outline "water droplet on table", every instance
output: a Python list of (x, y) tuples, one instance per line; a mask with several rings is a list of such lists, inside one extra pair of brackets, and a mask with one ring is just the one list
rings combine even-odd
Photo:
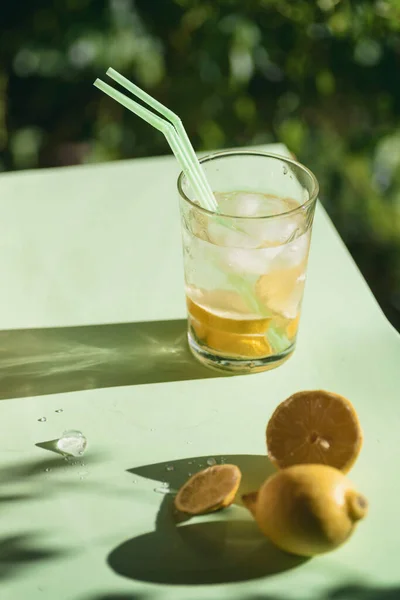
[(57, 447), (59, 451), (66, 455), (71, 456), (77, 457), (83, 455), (86, 449), (87, 445), (87, 440), (85, 436), (79, 431), (75, 430), (69, 430), (64, 432), (57, 442)]
[(283, 172), (285, 176), (288, 172), (288, 169), (286, 165), (283, 166)]
[(162, 485), (161, 487), (154, 488), (154, 492), (162, 494), (168, 494), (170, 490), (168, 483), (167, 486)]
[(137, 482), (136, 478), (135, 481), (134, 479), (132, 483), (134, 484), (138, 483)]
[(47, 420), (47, 418), (46, 417), (42, 417), (37, 420), (40, 422), (46, 422)]
[(46, 472), (51, 472), (51, 469), (50, 468), (46, 468), (45, 471)]
[(63, 409), (59, 408), (61, 409), (56, 409), (55, 412), (58, 413), (62, 413), (63, 411)]
[(207, 465), (212, 466), (216, 465), (217, 463), (216, 459), (211, 457), (206, 461), (207, 463)]
[(175, 468), (174, 465), (170, 464), (166, 466), (166, 471), (170, 471), (168, 472), (174, 471)]

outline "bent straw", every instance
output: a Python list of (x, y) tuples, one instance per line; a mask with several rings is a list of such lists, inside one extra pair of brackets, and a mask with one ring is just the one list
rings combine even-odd
[(203, 189), (199, 183), (198, 178), (191, 168), (191, 164), (174, 127), (168, 122), (151, 112), (147, 109), (99, 79), (95, 80), (94, 85), (102, 91), (133, 112), (164, 134), (183, 171), (194, 189), (206, 205), (209, 210), (213, 210), (213, 206), (209, 206), (208, 201), (204, 197)]
[(182, 143), (183, 148), (189, 157), (191, 164), (197, 175), (203, 191), (203, 195), (207, 200), (208, 206), (212, 206), (212, 210), (216, 211), (217, 207), (214, 195), (202, 169), (182, 122), (178, 115), (129, 80), (114, 69), (110, 67), (107, 71), (107, 75), (126, 89), (146, 103), (161, 114), (166, 119), (172, 123)]
[[(178, 116), (127, 79), (110, 67), (107, 73), (119, 83), (131, 92), (135, 93), (152, 107), (161, 112), (165, 118), (161, 118), (99, 79), (94, 82), (95, 86), (162, 132), (166, 137), (176, 157), (203, 207), (217, 214), (218, 210), (214, 195), (210, 187), (188, 137), (181, 121)], [(245, 233), (237, 225), (217, 216), (216, 221), (229, 229)], [(166, 120), (170, 118), (173, 122)]]
[[(198, 196), (203, 202), (206, 208), (215, 212), (215, 199), (211, 191), (213, 206), (208, 205), (209, 199), (208, 194), (205, 195), (201, 180), (205, 178), (193, 150), (196, 161), (191, 161), (186, 151), (184, 143), (171, 123), (153, 113), (133, 100), (127, 97), (104, 82), (97, 78), (94, 85), (102, 91), (137, 115), (163, 133), (189, 181)], [(234, 288), (239, 289), (242, 294), (249, 307), (256, 311), (263, 316), (270, 316), (270, 313), (254, 293), (250, 285), (243, 277), (230, 275), (228, 278)], [(233, 224), (229, 223), (217, 216), (217, 221), (229, 228), (236, 230), (241, 230)], [(194, 169), (194, 165), (198, 164), (199, 170)], [(155, 104), (158, 101), (153, 99)], [(143, 96), (148, 94), (143, 92)], [(191, 146), (189, 139), (188, 144)]]
[[(163, 115), (164, 120), (127, 97), (99, 79), (94, 82), (95, 86), (158, 129), (165, 134), (165, 125), (168, 129), (168, 135), (167, 139), (175, 155), (200, 201), (200, 205), (218, 215), (218, 207), (215, 198), (184, 128), (181, 119), (172, 111), (110, 67), (106, 73), (122, 86), (130, 91)], [(243, 233), (242, 229), (235, 224), (217, 216), (216, 220), (226, 228)], [(175, 149), (180, 146), (179, 155), (177, 155)], [(161, 122), (165, 123), (161, 129)], [(185, 159), (185, 166), (182, 165)], [(173, 142), (169, 141), (173, 138)]]

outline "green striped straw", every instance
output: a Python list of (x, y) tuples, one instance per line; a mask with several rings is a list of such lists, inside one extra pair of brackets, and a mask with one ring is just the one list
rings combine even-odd
[(181, 120), (178, 115), (137, 86), (112, 68), (108, 68), (107, 73), (111, 78), (133, 94), (141, 99), (171, 122), (175, 129), (181, 142), (181, 145), (188, 155), (192, 166), (197, 175), (198, 181), (203, 190), (203, 196), (207, 198), (207, 204), (213, 207), (213, 211), (217, 209), (214, 195), (194, 150)]
[[(218, 206), (212, 191), (188, 137), (180, 118), (172, 111), (113, 69), (109, 68), (107, 73), (112, 79), (160, 113), (164, 118), (160, 117), (99, 79), (94, 82), (95, 86), (164, 134), (172, 150), (196, 195), (202, 207), (218, 214)], [(230, 275), (227, 280), (241, 293), (249, 307), (264, 316), (270, 316), (269, 312), (256, 296), (251, 286), (244, 277)], [(238, 231), (242, 230), (238, 227), (217, 216), (217, 221), (229, 228)]]
[(121, 104), (130, 110), (164, 134), (183, 171), (195, 192), (200, 204), (205, 208), (216, 213), (218, 208), (213, 194), (181, 121), (177, 115), (132, 83), (113, 69), (109, 69), (107, 73), (116, 81), (160, 112), (165, 118), (160, 117), (99, 79), (94, 82), (95, 86)]

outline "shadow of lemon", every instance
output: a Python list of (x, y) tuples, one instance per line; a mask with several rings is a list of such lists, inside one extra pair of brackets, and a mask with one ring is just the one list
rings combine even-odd
[[(108, 557), (108, 563), (115, 572), (127, 578), (154, 583), (178, 585), (196, 585), (245, 581), (271, 575), (294, 568), (303, 563), (306, 559), (286, 554), (274, 546), (260, 533), (256, 524), (248, 512), (241, 504), (241, 494), (256, 490), (275, 470), (265, 455), (213, 455), (173, 460), (131, 468), (129, 472), (156, 482), (163, 481), (168, 483), (172, 492), (164, 497), (156, 518), (156, 530), (125, 541), (113, 550)], [(190, 473), (195, 473), (207, 467), (211, 459), (219, 465), (223, 462), (237, 465), (242, 473), (242, 481), (234, 505), (220, 512), (189, 520), (177, 520), (174, 513), (173, 500), (174, 494), (188, 478)]]

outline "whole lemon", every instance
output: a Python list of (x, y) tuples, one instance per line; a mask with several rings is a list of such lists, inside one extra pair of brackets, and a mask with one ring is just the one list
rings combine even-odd
[(278, 547), (290, 553), (305, 556), (311, 556), (333, 550), (347, 540), (354, 530), (356, 523), (367, 514), (367, 502), (364, 496), (358, 493), (348, 479), (338, 470), (329, 466), (317, 464), (304, 464), (283, 469), (269, 478), (258, 491), (243, 496), (243, 501), (256, 520), (261, 531)]

